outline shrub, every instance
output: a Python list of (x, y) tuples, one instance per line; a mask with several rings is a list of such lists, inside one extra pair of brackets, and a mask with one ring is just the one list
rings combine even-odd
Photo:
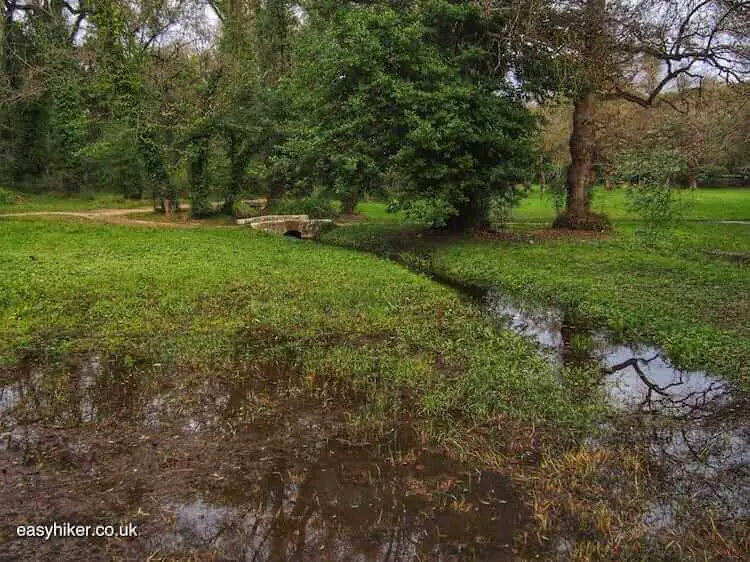
[(673, 183), (683, 167), (683, 159), (677, 150), (651, 150), (643, 151), (624, 152), (620, 155), (616, 164), (616, 173), (619, 179), (629, 182), (627, 193), (629, 210), (634, 213), (643, 221), (639, 231), (643, 233), (654, 234), (672, 227), (681, 220), (686, 207), (685, 202), (680, 200), (679, 195), (673, 187)]
[(4, 188), (0, 188), (0, 206), (4, 206), (11, 205), (17, 203), (19, 197), (14, 191)]
[(236, 218), (250, 218), (255, 217), (260, 215), (260, 209), (247, 203), (243, 201), (236, 201), (232, 209), (232, 216)]
[(288, 214), (292, 215), (299, 214), (305, 214), (314, 219), (323, 218), (335, 218), (339, 213), (332, 200), (316, 197), (303, 197), (301, 198), (286, 198), (273, 203), (267, 211), (268, 214)]

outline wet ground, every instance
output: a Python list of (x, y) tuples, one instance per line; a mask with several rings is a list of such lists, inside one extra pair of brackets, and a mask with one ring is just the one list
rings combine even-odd
[[(465, 466), (431, 446), (412, 429), (400, 426), (376, 441), (359, 441), (349, 433), (348, 405), (300, 389), (291, 370), (282, 365), (241, 368), (232, 372), (176, 373), (161, 365), (96, 355), (52, 364), (31, 359), (18, 368), (0, 373), (0, 478), (4, 500), (0, 504), (0, 560), (100, 559), (265, 560), (510, 560), (518, 557), (519, 540), (533, 525), (526, 491), (506, 476)], [(710, 513), (710, 521), (746, 521), (750, 516), (750, 400), (727, 383), (704, 372), (679, 370), (657, 347), (622, 345), (605, 333), (581, 326), (561, 310), (521, 305), (495, 292), (471, 291), (497, 323), (530, 337), (564, 378), (564, 367), (597, 373), (587, 398), (605, 397), (615, 413), (588, 441), (605, 449), (626, 446), (647, 450), (652, 474), (659, 483), (641, 522), (654, 533), (667, 528), (678, 535), (690, 532), (690, 518)], [(137, 524), (139, 538), (23, 540), (15, 536), (15, 526), (52, 523)], [(555, 544), (574, 544), (566, 538)]]
[(750, 401), (747, 395), (735, 389), (728, 383), (702, 371), (687, 371), (674, 367), (660, 349), (649, 346), (632, 346), (618, 343), (606, 333), (579, 326), (560, 309), (522, 306), (491, 290), (485, 298), (486, 308), (500, 323), (532, 338), (551, 362), (558, 366), (594, 369), (600, 373), (600, 382), (596, 389), (604, 395), (617, 414), (594, 440), (610, 445), (623, 443), (647, 447), (661, 486), (644, 521), (654, 529), (675, 525), (674, 514), (679, 511), (711, 512), (712, 518), (734, 521), (750, 518)]
[[(426, 446), (409, 428), (391, 432), (378, 442), (353, 442), (346, 438), (344, 410), (287, 386), (288, 373), (280, 366), (257, 371), (197, 376), (168, 372), (160, 365), (135, 365), (98, 356), (42, 368), (30, 362), (20, 369), (4, 373), (0, 386), (0, 479), (3, 483), (3, 500), (0, 504), (0, 560), (70, 559), (331, 560), (512, 560), (514, 534), (527, 516), (508, 477), (471, 469)], [(22, 539), (15, 537), (15, 526), (52, 523), (137, 524), (139, 538), (84, 538)]]

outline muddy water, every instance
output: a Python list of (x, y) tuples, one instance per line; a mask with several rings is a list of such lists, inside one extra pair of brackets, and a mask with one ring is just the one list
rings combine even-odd
[(645, 521), (654, 527), (672, 526), (674, 513), (681, 509), (709, 510), (717, 518), (735, 519), (750, 517), (750, 401), (746, 395), (734, 389), (726, 382), (702, 371), (684, 371), (673, 366), (663, 351), (651, 346), (631, 346), (618, 343), (606, 334), (577, 326), (559, 309), (520, 306), (497, 292), (490, 291), (485, 300), (487, 311), (502, 324), (533, 339), (551, 362), (559, 367), (589, 367), (601, 372), (599, 390), (618, 413), (615, 423), (597, 439), (647, 445), (654, 465), (664, 485)]
[[(97, 356), (74, 363), (43, 368), (30, 364), (0, 379), (0, 467), (4, 501), (0, 503), (0, 559), (145, 559), (149, 556), (215, 560), (430, 560), (513, 559), (513, 536), (526, 518), (519, 499), (506, 476), (473, 470), (428, 447), (410, 430), (393, 431), (378, 442), (350, 442), (344, 409), (308, 396), (287, 385), (283, 367), (256, 372), (194, 376), (166, 371), (162, 366), (128, 366)], [(54, 521), (89, 524), (134, 522), (140, 531), (138, 539), (54, 539), (49, 542), (15, 538), (15, 525), (50, 523)]]
[[(526, 528), (529, 516), (510, 480), (498, 474), (473, 470), (432, 449), (409, 430), (395, 432), (376, 442), (350, 442), (345, 407), (304, 394), (289, 384), (290, 372), (278, 365), (260, 372), (174, 373), (157, 364), (129, 364), (96, 355), (68, 364), (41, 367), (31, 362), (12, 372), (0, 373), (0, 478), (3, 496), (0, 506), (0, 560), (69, 559), (93, 560), (162, 558), (222, 560), (514, 560), (514, 540)], [(534, 339), (553, 365), (595, 368), (600, 374), (599, 389), (620, 414), (597, 438), (606, 442), (647, 444), (662, 487), (643, 521), (653, 529), (672, 528), (685, 510), (710, 510), (720, 518), (736, 519), (750, 516), (750, 404), (745, 396), (708, 373), (679, 371), (657, 348), (620, 345), (603, 333), (579, 328), (559, 310), (521, 307), (496, 294), (489, 294), (485, 306), (498, 322)], [(16, 539), (14, 525), (47, 523), (55, 521), (90, 524), (132, 522), (140, 529), (138, 539), (56, 539), (46, 542)]]

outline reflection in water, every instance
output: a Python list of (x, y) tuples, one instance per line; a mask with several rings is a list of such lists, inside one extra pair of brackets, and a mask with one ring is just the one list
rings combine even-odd
[[(451, 560), (477, 556), (481, 559), (512, 559), (510, 544), (519, 518), (518, 507), (505, 479), (497, 475), (462, 471), (456, 463), (437, 454), (425, 454), (408, 460), (405, 465), (390, 463), (366, 449), (335, 445), (330, 442), (317, 459), (303, 465), (292, 459), (278, 459), (260, 476), (251, 501), (241, 503), (201, 500), (166, 506), (173, 522), (171, 531), (160, 536), (152, 546), (161, 552), (207, 551), (221, 553), (222, 558), (249, 560)], [(247, 490), (231, 494), (234, 499), (247, 497)]]
[[(426, 447), (415, 437), (392, 433), (386, 441), (356, 445), (337, 437), (337, 410), (320, 411), (319, 403), (312, 405), (283, 392), (283, 377), (269, 376), (270, 381), (259, 382), (259, 377), (214, 375), (189, 386), (137, 386), (117, 361), (96, 359), (15, 373), (12, 383), (1, 388), (0, 450), (18, 466), (27, 465), (32, 473), (52, 471), (51, 483), (65, 490), (62, 494), (75, 513), (99, 514), (115, 505), (116, 513), (149, 513), (140, 523), (147, 540), (122, 543), (125, 558), (140, 559), (157, 552), (167, 556), (232, 560), (429, 560), (513, 559), (513, 535), (524, 522), (525, 512), (508, 478), (495, 473), (477, 471)], [(18, 493), (8, 511), (17, 515), (25, 508)], [(40, 505), (49, 508), (46, 490)]]
[(672, 366), (664, 353), (659, 348), (629, 346), (612, 342), (607, 334), (577, 327), (562, 311), (554, 309), (528, 310), (515, 305), (495, 292), (489, 292), (486, 303), (488, 311), (510, 328), (535, 340), (542, 351), (558, 366), (567, 367), (587, 365), (601, 370), (603, 389), (612, 405), (629, 417), (634, 428), (624, 439), (648, 440), (653, 460), (662, 470), (666, 488), (664, 498), (658, 498), (648, 520), (658, 526), (671, 517), (673, 504), (687, 500), (698, 502), (702, 509), (714, 509), (721, 517), (734, 518), (750, 516), (750, 405), (746, 395), (731, 388), (729, 384), (702, 371), (683, 371)]

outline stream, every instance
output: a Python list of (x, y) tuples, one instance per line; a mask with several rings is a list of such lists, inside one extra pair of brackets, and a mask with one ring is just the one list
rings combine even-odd
[(603, 438), (622, 443), (647, 443), (653, 463), (660, 471), (664, 485), (662, 494), (655, 498), (647, 521), (655, 527), (671, 525), (671, 516), (680, 501), (687, 498), (704, 509), (711, 509), (717, 517), (729, 519), (748, 518), (750, 514), (750, 403), (745, 394), (733, 389), (730, 384), (703, 371), (688, 371), (675, 368), (661, 349), (651, 346), (635, 346), (619, 343), (606, 333), (576, 326), (560, 309), (521, 306), (496, 291), (490, 290), (483, 299), (485, 311), (503, 325), (533, 340), (544, 355), (557, 367), (586, 366), (598, 369), (601, 373), (600, 389), (615, 412), (628, 421), (626, 430), (610, 428)]

